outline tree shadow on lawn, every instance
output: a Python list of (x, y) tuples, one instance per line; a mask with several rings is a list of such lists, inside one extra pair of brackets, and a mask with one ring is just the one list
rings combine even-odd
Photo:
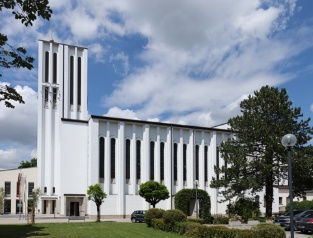
[(43, 236), (47, 236), (50, 234), (42, 232), (45, 228), (46, 227), (39, 227), (32, 225), (0, 225), (0, 237), (11, 238), (17, 238), (30, 237)]

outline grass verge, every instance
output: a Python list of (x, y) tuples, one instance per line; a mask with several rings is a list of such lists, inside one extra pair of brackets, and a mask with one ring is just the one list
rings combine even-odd
[(182, 236), (174, 233), (169, 233), (151, 228), (148, 228), (145, 223), (135, 223), (101, 222), (98, 223), (94, 222), (73, 222), (71, 223), (40, 223), (32, 225), (0, 225), (1, 237), (10, 238), (35, 237), (38, 238), (43, 237), (47, 238), (51, 237), (56, 238), (62, 237), (67, 238), (81, 238), (86, 237), (91, 238), (104, 237), (108, 238), (125, 237), (130, 238), (134, 237), (139, 238), (177, 238)]

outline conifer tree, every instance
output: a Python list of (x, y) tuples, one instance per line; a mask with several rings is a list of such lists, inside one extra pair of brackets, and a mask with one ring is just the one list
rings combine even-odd
[[(292, 107), (292, 103), (289, 99), (286, 90), (273, 87), (265, 86), (258, 91), (254, 91), (254, 95), (249, 95), (247, 99), (243, 100), (240, 104), (242, 114), (233, 118), (229, 119), (228, 123), (234, 136), (221, 145), (219, 149), (221, 154), (225, 161), (225, 165), (218, 168), (215, 167), (215, 172), (219, 174), (218, 179), (212, 177), (211, 187), (216, 188), (224, 188), (221, 191), (227, 201), (233, 198), (243, 197), (247, 192), (254, 196), (257, 191), (265, 190), (266, 217), (272, 216), (273, 187), (282, 183), (282, 181), (287, 179), (288, 163), (287, 152), (285, 148), (281, 143), (281, 138), (286, 134), (294, 134), (297, 138), (297, 143), (292, 150), (309, 163), (312, 159), (312, 150), (311, 146), (306, 146), (309, 140), (312, 138), (313, 128), (309, 126), (310, 117), (305, 120), (301, 119), (303, 116), (299, 107)], [(294, 176), (301, 176), (304, 174), (298, 174), (294, 173)], [(295, 160), (296, 156), (291, 156)], [(293, 181), (302, 181), (300, 179)], [(305, 189), (302, 185), (301, 189)], [(312, 177), (310, 181), (312, 183)]]

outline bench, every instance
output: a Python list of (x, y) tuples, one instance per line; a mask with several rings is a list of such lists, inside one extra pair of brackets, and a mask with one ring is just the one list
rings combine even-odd
[(68, 222), (71, 220), (84, 220), (85, 223), (85, 216), (69, 216), (68, 218)]

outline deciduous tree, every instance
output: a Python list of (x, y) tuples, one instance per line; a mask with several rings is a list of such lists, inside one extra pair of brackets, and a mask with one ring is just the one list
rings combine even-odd
[(21, 161), (20, 164), (18, 168), (24, 168), (37, 167), (37, 158), (32, 158), (31, 161)]
[[(303, 150), (309, 140), (312, 138), (313, 128), (309, 126), (310, 117), (305, 120), (301, 119), (303, 116), (299, 107), (292, 107), (292, 103), (289, 99), (286, 90), (273, 87), (265, 86), (251, 95), (240, 103), (241, 110), (242, 114), (233, 118), (228, 121), (234, 136), (221, 145), (219, 149), (226, 163), (219, 168), (215, 167), (215, 172), (219, 174), (219, 178), (212, 178), (211, 187), (215, 188), (224, 187), (221, 191), (227, 201), (235, 197), (242, 197), (244, 193), (254, 194), (259, 191), (265, 189), (266, 215), (268, 217), (272, 216), (273, 186), (281, 184), (282, 180), (287, 179), (288, 158), (286, 149), (281, 143), (281, 138), (286, 134), (294, 134), (297, 138), (297, 143), (293, 149), (297, 151)], [(302, 158), (310, 158), (312, 154), (302, 155)], [(300, 173), (294, 176), (302, 176)], [(308, 153), (312, 150), (306, 150)]]
[(3, 187), (0, 187), (0, 214), (3, 214), (4, 212), (4, 203), (5, 195), (5, 191)]
[(33, 189), (32, 193), (31, 208), (32, 215), (31, 218), (31, 223), (34, 224), (35, 222), (35, 212), (38, 205), (39, 199), (41, 195), (41, 189), (39, 188), (35, 188), (37, 189)]
[(145, 199), (145, 201), (149, 203), (155, 208), (155, 205), (162, 200), (169, 198), (169, 193), (167, 188), (165, 185), (161, 185), (161, 184), (155, 181), (147, 181), (147, 182), (140, 185), (139, 194), (139, 195)]
[(103, 191), (99, 183), (94, 185), (90, 185), (88, 188), (87, 192), (88, 196), (88, 200), (95, 202), (97, 209), (97, 217), (96, 222), (100, 222), (100, 215), (101, 217), (100, 211), (100, 207), (102, 204), (104, 200), (107, 196), (108, 195), (104, 192)]
[[(21, 23), (26, 26), (32, 26), (33, 22), (39, 17), (48, 20), (50, 19), (52, 12), (51, 8), (48, 6), (49, 2), (48, 0), (0, 0), (0, 11), (7, 9), (12, 10), (12, 13), (17, 20), (21, 20)], [(8, 43), (8, 38), (6, 34), (0, 33), (0, 67), (7, 68), (25, 68), (31, 70), (33, 67), (34, 58), (28, 56), (25, 48), (21, 47), (17, 47), (12, 45)], [(15, 108), (11, 101), (16, 101), (20, 103), (24, 103), (22, 96), (13, 88), (6, 85), (0, 85), (0, 102), (4, 101), (5, 106), (11, 108)], [(0, 72), (0, 78), (3, 76)]]

